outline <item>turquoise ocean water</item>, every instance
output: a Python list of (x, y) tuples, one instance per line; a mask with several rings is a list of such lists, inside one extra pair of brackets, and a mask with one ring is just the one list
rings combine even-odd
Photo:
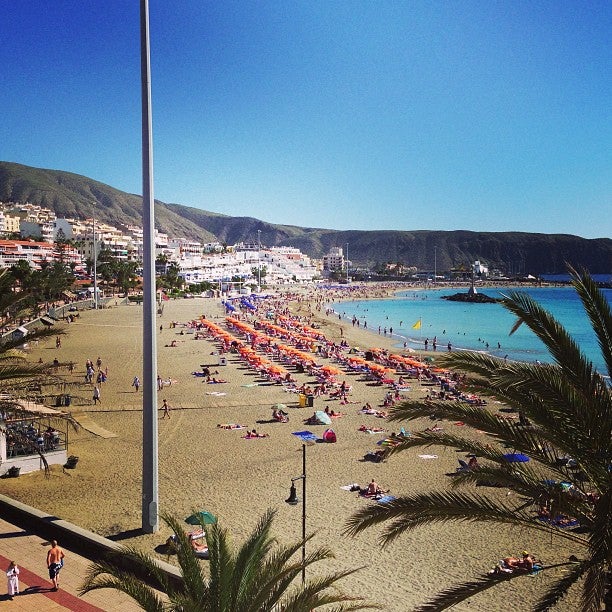
[[(442, 296), (456, 293), (458, 289), (448, 290), (431, 289), (399, 293), (393, 300), (360, 300), (335, 303), (331, 307), (349, 321), (355, 316), (359, 319), (361, 327), (366, 320), (368, 329), (376, 334), (380, 325), (382, 336), (386, 327), (388, 336), (391, 328), (398, 347), (405, 346), (423, 352), (425, 338), (429, 340), (429, 352), (433, 357), (432, 340), (437, 337), (437, 352), (446, 351), (449, 341), (453, 348), (486, 351), (494, 355), (514, 360), (551, 362), (550, 355), (536, 336), (523, 325), (512, 336), (508, 335), (516, 318), (499, 304), (468, 304), (443, 300)], [(576, 292), (570, 287), (520, 289), (532, 296), (561, 322), (577, 341), (583, 351), (594, 363), (600, 372), (606, 373), (597, 342)], [(481, 291), (492, 297), (501, 297), (501, 291), (507, 292), (509, 288), (499, 289), (488, 288)], [(612, 299), (612, 290), (606, 289), (604, 293), (610, 303)], [(421, 319), (421, 327), (418, 331), (412, 326)]]

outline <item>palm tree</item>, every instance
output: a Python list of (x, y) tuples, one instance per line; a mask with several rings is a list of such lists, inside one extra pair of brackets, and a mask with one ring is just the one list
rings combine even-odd
[[(267, 611), (304, 612), (333, 604), (336, 611), (367, 609), (377, 607), (365, 604), (361, 598), (346, 595), (334, 589), (336, 582), (357, 570), (342, 571), (309, 580), (300, 588), (291, 586), (302, 571), (302, 563), (290, 561), (302, 545), (301, 541), (285, 547), (279, 545), (270, 535), (274, 514), (270, 509), (260, 520), (253, 532), (236, 553), (230, 544), (227, 531), (217, 525), (207, 526), (206, 533), (210, 562), (210, 577), (207, 578), (179, 522), (167, 514), (163, 518), (175, 533), (177, 539), (176, 550), (182, 577), (179, 585), (171, 582), (158, 567), (152, 557), (133, 548), (124, 548), (117, 558), (92, 564), (79, 594), (84, 594), (95, 589), (112, 588), (126, 593), (147, 611), (263, 612)], [(148, 575), (153, 576), (167, 597), (167, 603), (133, 571), (134, 566), (143, 568)], [(319, 548), (308, 555), (305, 561), (306, 566), (334, 556), (327, 548)]]
[[(459, 402), (429, 401), (405, 402), (390, 410), (390, 421), (403, 421), (431, 415), (462, 422), (487, 433), (489, 444), (476, 442), (467, 436), (438, 432), (425, 431), (403, 440), (389, 454), (414, 447), (438, 445), (464, 450), (484, 459), (480, 469), (463, 473), (454, 478), (453, 485), (497, 484), (512, 488), (518, 495), (498, 497), (477, 493), (476, 489), (406, 495), (386, 504), (369, 507), (352, 516), (347, 525), (347, 533), (354, 534), (374, 525), (386, 524), (380, 539), (387, 545), (403, 533), (428, 523), (451, 521), (477, 523), (483, 521), (517, 526), (548, 532), (551, 537), (571, 543), (577, 553), (543, 569), (547, 572), (562, 566), (561, 573), (539, 597), (535, 611), (548, 610), (561, 600), (576, 582), (581, 586), (581, 611), (598, 612), (605, 603), (609, 603), (612, 561), (612, 396), (609, 382), (582, 353), (578, 344), (558, 322), (533, 299), (521, 292), (511, 292), (503, 301), (504, 306), (518, 317), (511, 334), (522, 324), (527, 325), (546, 345), (553, 360), (551, 364), (514, 363), (475, 352), (453, 352), (445, 358), (444, 364), (466, 373), (465, 387), (481, 396), (498, 400), (521, 411), (521, 424), (509, 423), (481, 407)], [(572, 280), (599, 343), (608, 376), (612, 373), (612, 316), (609, 303), (588, 274), (570, 269)], [(448, 589), (421, 606), (417, 610), (442, 610), (507, 580), (521, 579), (521, 574), (485, 575)], [(509, 463), (504, 455), (509, 450), (527, 455), (533, 460), (528, 463)], [(554, 519), (566, 516), (580, 523), (580, 529), (568, 529)], [(538, 521), (536, 507), (547, 508), (553, 520)]]

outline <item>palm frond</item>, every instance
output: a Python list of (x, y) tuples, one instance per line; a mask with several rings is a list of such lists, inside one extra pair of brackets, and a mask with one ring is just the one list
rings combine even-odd
[(133, 574), (119, 567), (111, 562), (101, 561), (89, 566), (83, 585), (77, 590), (80, 596), (94, 590), (109, 588), (121, 591), (136, 601), (143, 609), (155, 612), (162, 612), (164, 608), (163, 604), (153, 589), (145, 584)]
[(331, 587), (335, 586), (337, 582), (362, 568), (351, 569), (308, 580), (302, 588), (283, 600), (282, 609), (295, 612), (325, 607), (327, 611), (330, 605), (340, 603), (341, 605), (331, 609), (345, 612), (350, 610), (379, 609), (378, 605), (366, 601), (362, 598), (346, 594), (340, 591), (330, 591)]
[(567, 593), (572, 586), (581, 579), (589, 565), (583, 562), (572, 564), (572, 565), (564, 577), (555, 582), (538, 600), (534, 607), (534, 612), (547, 612), (559, 602)]
[(584, 576), (584, 586), (582, 594), (582, 608), (584, 612), (598, 612), (601, 608), (606, 595), (606, 591), (609, 586), (607, 573), (610, 572), (610, 560), (608, 556), (607, 565), (603, 563), (589, 563)]
[(274, 510), (269, 509), (259, 520), (254, 530), (240, 548), (234, 559), (234, 578), (231, 589), (233, 604), (235, 605), (244, 598), (246, 593), (253, 593), (253, 586), (259, 583), (262, 569), (261, 565), (263, 560), (268, 556), (275, 542), (270, 533), (272, 524), (275, 514)]
[(416, 607), (414, 612), (438, 612), (454, 606), (466, 600), (475, 595), (494, 587), (503, 582), (524, 577), (524, 575), (516, 574), (488, 574), (477, 579), (452, 586), (440, 592), (426, 602)]
[[(205, 583), (204, 576), (199, 562), (194, 553), (190, 543), (182, 525), (176, 518), (166, 513), (161, 515), (164, 521), (173, 531), (177, 540), (176, 545), (176, 550), (178, 563), (181, 570), (184, 586), (181, 590), (185, 592), (190, 596), (197, 599), (203, 596)], [(168, 584), (166, 592), (174, 593), (175, 589), (172, 584)]]
[[(355, 535), (373, 526), (388, 523), (381, 533), (380, 540), (384, 548), (405, 532), (427, 524), (445, 522), (468, 522), (472, 523), (487, 522), (512, 525), (521, 525), (530, 529), (550, 533), (550, 526), (535, 520), (533, 515), (520, 507), (509, 506), (502, 501), (478, 494), (453, 491), (443, 491), (417, 494), (399, 497), (387, 503), (367, 506), (352, 515), (345, 524), (344, 535)], [(582, 546), (587, 545), (581, 538), (566, 530), (560, 536)]]
[[(260, 563), (260, 568), (256, 581), (258, 586), (257, 597), (252, 592), (249, 596), (253, 610), (256, 611), (261, 608), (256, 606), (266, 606), (271, 608), (280, 601), (293, 582), (302, 572), (303, 567), (307, 568), (311, 565), (325, 559), (333, 558), (333, 553), (329, 549), (320, 547), (314, 550), (309, 550), (303, 565), (301, 561), (290, 562), (291, 558), (302, 548), (302, 540), (293, 544), (276, 550)], [(313, 536), (309, 536), (305, 542), (309, 541)]]
[(608, 377), (612, 377), (612, 311), (609, 304), (601, 290), (597, 286), (590, 275), (583, 270), (577, 271), (569, 265), (569, 269), (572, 276), (572, 283), (581, 299), (584, 308), (591, 322), (594, 331), (597, 337), (599, 346), (606, 364)]
[(533, 331), (544, 344), (557, 364), (561, 365), (568, 375), (572, 375), (582, 380), (589, 381), (593, 372), (592, 365), (585, 358), (576, 342), (559, 322), (531, 296), (522, 292), (512, 291), (502, 301), (505, 308), (514, 314)]

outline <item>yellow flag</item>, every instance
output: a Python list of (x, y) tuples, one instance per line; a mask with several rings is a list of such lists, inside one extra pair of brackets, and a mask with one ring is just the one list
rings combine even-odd
[(418, 319), (416, 323), (411, 327), (414, 329), (421, 329), (421, 319)]

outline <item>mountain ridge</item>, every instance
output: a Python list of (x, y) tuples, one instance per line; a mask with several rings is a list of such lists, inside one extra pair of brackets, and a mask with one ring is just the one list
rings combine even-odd
[[(550, 234), (530, 232), (485, 232), (466, 230), (337, 230), (268, 223), (252, 217), (237, 217), (183, 205), (155, 200), (155, 215), (156, 227), (172, 236), (196, 239), (204, 243), (218, 241), (222, 243), (256, 242), (260, 230), (262, 244), (270, 246), (293, 246), (314, 258), (320, 258), (332, 247), (349, 247), (348, 255), (354, 266), (375, 266), (387, 262), (398, 262), (421, 269), (441, 271), (468, 265), (475, 260), (484, 261), (491, 268), (498, 268), (509, 274), (566, 273), (566, 262), (587, 268), (592, 274), (612, 273), (612, 240), (608, 238), (587, 239), (569, 234)], [(36, 168), (12, 162), (0, 161), (0, 201), (29, 202), (52, 209), (58, 217), (88, 218), (94, 215), (101, 221), (114, 225), (121, 224), (141, 225), (142, 198), (84, 176), (64, 171)]]

